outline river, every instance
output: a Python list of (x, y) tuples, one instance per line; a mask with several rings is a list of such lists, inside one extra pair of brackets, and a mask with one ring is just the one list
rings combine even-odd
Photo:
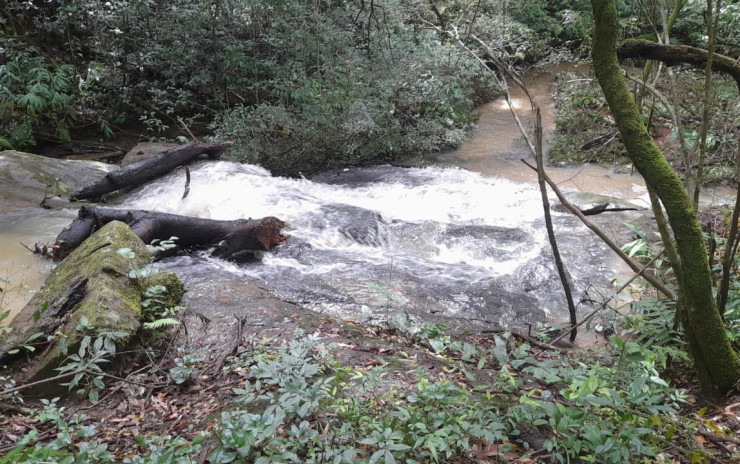
[[(173, 174), (150, 184), (124, 202), (124, 206), (219, 219), (273, 215), (287, 221), (291, 240), (275, 252), (247, 258), (238, 263), (226, 262), (203, 255), (179, 257), (166, 262), (186, 280), (193, 267), (210, 266), (214, 272), (229, 272), (257, 279), (284, 298), (324, 313), (351, 319), (376, 320), (394, 314), (413, 315), (429, 321), (563, 321), (568, 315), (546, 237), (541, 202), (534, 175), (519, 159), (531, 159), (520, 140), (520, 134), (504, 101), (495, 101), (480, 107), (481, 116), (477, 136), (458, 150), (437, 156), (433, 166), (406, 168), (385, 165), (323, 173), (309, 180), (273, 177), (260, 167), (226, 162), (205, 162), (193, 167), (189, 196), (183, 200), (181, 174)], [(552, 213), (577, 299), (588, 291), (608, 294), (612, 277), (623, 272), (622, 266), (572, 215), (557, 209)], [(605, 197), (578, 194), (594, 192), (630, 201), (644, 209), (646, 190), (639, 177), (595, 166), (551, 170), (551, 174), (584, 208)], [(553, 77), (545, 73), (530, 79), (530, 90), (541, 103), (547, 141), (554, 132), (554, 112), (549, 90)], [(612, 226), (630, 220), (642, 213), (621, 213), (609, 219)], [(525, 114), (528, 104), (514, 92), (514, 106)]]
[[(205, 253), (169, 258), (162, 265), (177, 272), (192, 292), (209, 293), (207, 282), (190, 277), (204, 272), (227, 273), (258, 280), (281, 297), (317, 311), (354, 320), (375, 321), (395, 315), (412, 315), (427, 321), (472, 323), (486, 321), (566, 321), (567, 310), (545, 233), (542, 207), (535, 174), (519, 160), (530, 159), (505, 101), (499, 100), (482, 106), (477, 135), (457, 151), (437, 155), (430, 166), (409, 168), (389, 166), (344, 169), (305, 179), (276, 178), (260, 167), (224, 161), (204, 161), (191, 166), (190, 194), (184, 200), (182, 173), (173, 173), (122, 197), (122, 206), (217, 219), (276, 216), (287, 222), (290, 241), (273, 252), (244, 257), (236, 262), (216, 260)], [(577, 300), (587, 293), (609, 295), (613, 277), (626, 278), (622, 264), (570, 214), (554, 206), (555, 227)], [(639, 176), (589, 165), (572, 168), (552, 168), (548, 172), (577, 203), (585, 208), (597, 202), (627, 200), (642, 210), (647, 208), (645, 187)], [(25, 232), (26, 238), (57, 231), (70, 214), (67, 210), (37, 224), (24, 215), (15, 223), (3, 220), (0, 256)], [(530, 90), (542, 108), (546, 145), (554, 133), (554, 107), (549, 92), (553, 77), (549, 73), (530, 77)], [(598, 220), (620, 240), (629, 236), (624, 222), (640, 219), (645, 212), (623, 212)], [(47, 272), (14, 256), (14, 269), (28, 267), (34, 278)], [(513, 104), (526, 117), (528, 103), (515, 91)]]

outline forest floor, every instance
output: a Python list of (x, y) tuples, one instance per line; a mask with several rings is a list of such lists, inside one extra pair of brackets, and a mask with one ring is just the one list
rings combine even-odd
[[(245, 324), (243, 330), (235, 330), (232, 356), (193, 365), (192, 373), (183, 377), (174, 375), (176, 345), (184, 340), (182, 333), (159, 343), (158, 355), (151, 351), (129, 354), (110, 372), (119, 378), (109, 377), (97, 403), (71, 395), (59, 401), (67, 421), (71, 422), (75, 416), (83, 418), (81, 424), (96, 425), (95, 435), (84, 438), (104, 444), (118, 463), (139, 456), (148, 451), (142, 437), (178, 437), (191, 440), (204, 433), (217, 437), (219, 417), (235, 407), (235, 389), (254, 379), (246, 365), (303, 333), (314, 335), (324, 349), (325, 368), (336, 373), (347, 368), (358, 373), (373, 372), (383, 378), (371, 393), (359, 388), (350, 394), (380, 398), (402, 397), (417, 392), (419, 377), (408, 373), (422, 371), (431, 383), (437, 379), (447, 379), (459, 387), (473, 391), (477, 385), (493, 383), (502, 372), (491, 354), (496, 350), (494, 338), (503, 334), (467, 333), (449, 333), (445, 341), (450, 346), (472, 345), (490, 354), (486, 362), (479, 361), (477, 370), (466, 358), (464, 350), (435, 350), (428, 342), (399, 330), (321, 317), (300, 311), (290, 315), (280, 311), (272, 321), (282, 320), (280, 326), (268, 323)], [(712, 424), (706, 431), (696, 430), (689, 434), (705, 456), (725, 456), (737, 453), (738, 440), (732, 434), (740, 430), (740, 394), (712, 398), (702, 396), (692, 374), (679, 375), (673, 382), (686, 390), (688, 400), (679, 414)], [(3, 415), (0, 421), (0, 457), (16, 448), (23, 437), (34, 430), (40, 442), (56, 437), (61, 431), (52, 421), (40, 421), (31, 411), (45, 408), (38, 398), (28, 396), (23, 404), (1, 403)], [(478, 463), (527, 463), (546, 462), (541, 449), (545, 435), (517, 443), (495, 444), (472, 440), (468, 453), (460, 453), (441, 462)], [(540, 350), (535, 340), (532, 351), (538, 362), (558, 362), (607, 363), (611, 355), (602, 341), (598, 350), (565, 348), (555, 351), (544, 344)], [(518, 390), (533, 392), (552, 387), (510, 366), (512, 375), (523, 382)], [(206, 441), (189, 462), (206, 463), (215, 445)], [(515, 336), (507, 340), (507, 350), (528, 341)], [(678, 453), (665, 462), (692, 462)], [(592, 332), (580, 336), (604, 338)], [(709, 458), (701, 462), (731, 462)], [(465, 365), (476, 375), (473, 379), (466, 370)]]

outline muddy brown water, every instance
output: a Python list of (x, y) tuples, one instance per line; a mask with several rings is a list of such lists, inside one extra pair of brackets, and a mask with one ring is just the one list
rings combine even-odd
[[(533, 183), (537, 181), (537, 174), (523, 163), (522, 158), (533, 164), (533, 158), (526, 145), (505, 98), (482, 105), (479, 109), (480, 117), (475, 138), (457, 150), (437, 156), (438, 162), (451, 164), (489, 176), (502, 177), (518, 182)], [(569, 167), (548, 167), (548, 174), (560, 187), (631, 200), (639, 199), (647, 193), (642, 178), (623, 166), (607, 167), (589, 164)], [(551, 95), (555, 81), (554, 74), (542, 72), (530, 76), (527, 80), (529, 92), (540, 108), (543, 128), (543, 149), (546, 154), (555, 135), (555, 103)], [(519, 88), (511, 88), (512, 107), (529, 130), (532, 126), (530, 102)], [(589, 78), (586, 67), (571, 68), (581, 73), (580, 78)], [(555, 72), (567, 68), (561, 67)]]

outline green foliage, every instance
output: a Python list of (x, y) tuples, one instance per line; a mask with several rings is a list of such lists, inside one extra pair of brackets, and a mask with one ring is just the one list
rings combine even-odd
[(155, 257), (159, 254), (163, 253), (170, 250), (177, 248), (176, 242), (179, 238), (175, 236), (173, 236), (166, 240), (156, 239), (152, 240), (151, 244), (147, 244), (147, 249), (152, 256)]
[[(149, 265), (143, 268), (131, 268), (129, 272), (129, 278), (134, 279), (141, 284), (149, 277), (155, 275), (159, 273), (159, 268), (155, 266)], [(116, 250), (117, 254), (133, 262), (136, 256), (133, 250), (129, 248), (121, 248)]]
[(587, 34), (592, 22), (590, 2), (583, 0), (560, 0), (556, 1), (540, 0), (522, 2), (513, 2), (510, 7), (512, 16), (526, 25), (532, 28), (539, 34), (549, 41), (554, 39), (564, 42), (583, 39)]
[(51, 400), (42, 399), (43, 409), (34, 415), (33, 420), (40, 425), (51, 422), (58, 432), (55, 438), (40, 444), (38, 431), (33, 429), (22, 438), (15, 447), (0, 460), (0, 464), (11, 464), (53, 462), (59, 464), (91, 464), (112, 462), (115, 458), (107, 449), (106, 445), (93, 438), (97, 431), (95, 425), (83, 425), (84, 416), (75, 415), (69, 420), (65, 420), (64, 408), (57, 407), (58, 397)]
[(56, 177), (52, 178), (42, 173), (41, 175), (40, 175), (45, 186), (45, 190), (44, 195), (40, 203), (41, 207), (50, 208), (46, 203), (49, 199), (59, 196), (64, 193), (68, 193), (68, 189), (66, 184)]
[(191, 353), (186, 352), (184, 348), (178, 346), (178, 353), (180, 356), (174, 358), (175, 367), (171, 368), (169, 372), (176, 384), (180, 385), (189, 381), (197, 370), (199, 364), (199, 360), (197, 356)]
[[(198, 433), (191, 441), (171, 436), (138, 437), (142, 453), (128, 456), (124, 463), (185, 463), (208, 443), (209, 462), (302, 463), (337, 463), (452, 462), (471, 453), (473, 445), (492, 444), (503, 453), (539, 440), (554, 462), (597, 462), (601, 463), (648, 462), (668, 448), (675, 450), (677, 436), (694, 426), (689, 418), (677, 416), (685, 394), (669, 386), (660, 373), (661, 357), (656, 351), (657, 341), (613, 338), (614, 358), (581, 362), (564, 357), (538, 360), (529, 346), (496, 336), (490, 349), (453, 341), (434, 355), (447, 366), (434, 377), (407, 357), (403, 383), (390, 379), (391, 370), (384, 366), (368, 369), (361, 366), (339, 367), (315, 335), (304, 336), (300, 331), (293, 340), (281, 343), (268, 339), (252, 340), (253, 349), (232, 360), (226, 369), (249, 372), (243, 387), (234, 390), (234, 403), (222, 412), (212, 433)], [(81, 426), (79, 417), (67, 423), (52, 400), (37, 418), (54, 422), (59, 433), (55, 441), (37, 444), (35, 431), (26, 435), (12, 453), (34, 458), (7, 462), (32, 462), (38, 456), (65, 462), (82, 462), (83, 450), (90, 462), (106, 462), (106, 448), (83, 435), (95, 429)], [(435, 341), (449, 336), (439, 325), (425, 328), (426, 337)], [(647, 318), (667, 313), (657, 304), (641, 312)], [(196, 361), (183, 352), (177, 367), (187, 367)], [(476, 379), (475, 369), (484, 374), (490, 383)], [(644, 329), (668, 332), (655, 324)], [(180, 378), (190, 378), (186, 368)]]
[(195, 437), (192, 441), (188, 441), (180, 437), (164, 436), (157, 436), (147, 437), (141, 436), (137, 437), (137, 441), (140, 447), (147, 450), (146, 455), (142, 456), (134, 456), (129, 458), (125, 458), (123, 462), (129, 464), (191, 464), (193, 461), (192, 456), (199, 452), (206, 437), (203, 433)]
[(627, 162), (626, 153), (623, 146), (616, 136), (616, 129), (606, 111), (606, 102), (596, 80), (580, 73), (566, 72), (558, 75), (558, 91), (555, 97), (557, 108), (556, 120), (557, 132), (551, 149), (548, 154), (548, 161), (554, 165), (570, 165), (580, 163), (604, 163)]
[[(145, 285), (148, 278), (159, 273), (159, 267), (149, 265), (143, 268), (136, 269), (132, 268), (129, 272), (129, 278), (136, 280), (144, 289), (142, 293), (142, 300), (141, 304), (143, 325), (144, 329), (156, 332), (169, 328), (180, 325), (180, 321), (175, 316), (182, 310), (180, 306), (170, 304), (167, 297), (168, 289), (163, 285)], [(172, 237), (167, 240), (154, 240), (147, 247), (150, 254), (155, 255), (177, 247), (175, 243), (178, 237)], [(133, 250), (126, 248), (117, 249), (117, 254), (132, 261), (135, 257)]]
[[(11, 82), (4, 130), (0, 135), (3, 147), (27, 145), (22, 136), (32, 134), (34, 117), (55, 122), (50, 126), (67, 133), (73, 122), (98, 127), (107, 138), (124, 121), (139, 121), (152, 137), (169, 134), (177, 117), (183, 117), (190, 127), (203, 132), (209, 123), (217, 138), (234, 139), (238, 144), (234, 152), (240, 160), (259, 162), (269, 168), (293, 174), (322, 166), (393, 160), (459, 145), (475, 120), (474, 106), (489, 99), (496, 88), (477, 62), (419, 23), (429, 5), (390, 0), (371, 11), (360, 2), (318, 2), (245, 0), (165, 2), (126, 0), (110, 2), (50, 2), (41, 7), (19, 0), (10, 0), (9, 10), (17, 21), (30, 26), (5, 43), (22, 66), (7, 65), (6, 78)], [(527, 38), (510, 27), (505, 36), (514, 54), (525, 53)], [(62, 63), (57, 65), (27, 44), (42, 41)], [(24, 115), (9, 109), (22, 107)], [(33, 92), (25, 90), (40, 82)], [(482, 23), (490, 16), (477, 16)]]
[(31, 47), (21, 49), (5, 40), (0, 43), (0, 61), (5, 62), (0, 67), (0, 124), (0, 142), (4, 148), (25, 148), (35, 144), (33, 129), (51, 127), (55, 136), (63, 140), (69, 140), (69, 129), (76, 119), (75, 96), (77, 90), (76, 73), (73, 66), (66, 64), (55, 65), (41, 56), (37, 49)]
[[(94, 339), (89, 335), (85, 335), (82, 339), (76, 353), (69, 355), (57, 370), (62, 374), (75, 373), (69, 382), (61, 384), (68, 387), (69, 391), (75, 390), (78, 395), (86, 394), (92, 402), (98, 402), (100, 390), (106, 387), (103, 380), (104, 374), (102, 364), (109, 363), (116, 354), (116, 344), (130, 335), (124, 332), (100, 332)], [(81, 332), (89, 331), (95, 328), (88, 324), (87, 317), (83, 315), (76, 329)], [(68, 354), (68, 347), (65, 338), (61, 338), (59, 342), (63, 354)]]
[[(385, 7), (397, 13), (383, 18), (378, 31), (369, 23), (370, 31), (364, 30), (365, 22), (356, 21), (357, 16), (367, 13), (350, 8), (333, 8), (325, 12), (310, 9), (293, 2), (285, 2), (276, 7), (282, 14), (271, 11), (264, 19), (270, 26), (252, 37), (251, 57), (244, 50), (237, 56), (235, 46), (230, 49), (231, 65), (244, 68), (246, 76), (253, 77), (238, 90), (244, 101), (218, 117), (212, 126), (218, 138), (236, 140), (239, 144), (237, 156), (246, 161), (263, 164), (270, 169), (291, 173), (329, 165), (390, 161), (458, 145), (465, 139), (465, 130), (475, 119), (472, 115), (474, 104), (482, 96), (490, 96), (492, 87), (483, 76), (481, 66), (459, 50), (440, 42), (436, 34), (407, 23), (414, 17), (400, 3), (393, 1)], [(270, 47), (273, 53), (263, 55)]]
[(677, 326), (675, 319), (675, 306), (674, 302), (668, 302), (648, 297), (644, 297), (639, 301), (633, 303), (630, 309), (625, 315), (621, 335), (632, 339), (630, 343), (638, 344), (641, 350), (649, 350), (653, 353), (655, 360), (660, 362), (660, 367), (666, 370), (669, 359), (688, 363), (689, 359), (684, 349), (683, 334), (681, 328)]
[[(577, 457), (587, 462), (620, 463), (657, 455), (671, 425), (661, 415), (674, 415), (683, 400), (682, 393), (672, 388), (660, 377), (650, 348), (615, 338), (615, 348), (620, 352), (615, 366), (535, 360), (526, 344), (508, 352), (504, 339), (496, 338), (496, 348), (489, 352), (472, 347), (455, 351), (481, 367), (475, 358), (492, 356), (500, 367), (500, 375), (495, 385), (479, 385), (473, 390), (461, 387), (449, 379), (432, 380), (417, 374), (418, 382), (413, 392), (401, 393), (397, 386), (384, 380), (382, 370), (363, 372), (352, 369), (331, 369), (331, 363), (320, 366), (310, 356), (313, 341), (307, 338), (283, 345), (266, 361), (263, 354), (257, 354), (250, 370), (255, 381), (236, 391), (243, 409), (230, 410), (221, 417), (220, 445), (209, 457), (214, 462), (231, 462), (238, 459), (259, 462), (361, 462), (439, 462), (469, 451), (472, 442), (504, 443), (515, 439), (533, 426), (546, 436), (545, 447), (557, 462), (567, 462)], [(542, 390), (521, 389), (520, 374), (538, 379)], [(509, 399), (504, 401), (490, 391), (504, 391)], [(314, 423), (326, 424), (322, 438)], [(295, 363), (298, 358), (309, 360), (301, 368)], [(437, 340), (437, 328), (430, 331)], [(468, 378), (475, 377), (463, 370)]]
[(145, 329), (154, 331), (179, 325), (180, 321), (174, 317), (180, 312), (182, 308), (178, 306), (170, 306), (166, 298), (167, 292), (167, 288), (163, 285), (150, 285), (145, 290), (143, 294), (143, 299), (141, 304), (143, 325)]
[[(672, 32), (672, 36), (681, 43), (707, 49), (706, 2), (688, 1), (682, 9)], [(740, 5), (734, 2), (722, 2), (721, 8), (718, 12), (714, 9), (714, 15), (718, 20), (716, 35), (722, 38), (717, 44), (717, 52), (732, 56), (740, 45), (740, 38), (737, 34), (737, 25), (740, 20)]]

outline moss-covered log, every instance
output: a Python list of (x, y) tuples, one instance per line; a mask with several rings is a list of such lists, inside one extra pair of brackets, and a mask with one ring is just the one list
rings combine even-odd
[(205, 154), (212, 159), (218, 158), (233, 142), (227, 142), (222, 144), (211, 144), (193, 143), (166, 150), (155, 157), (129, 165), (124, 168), (107, 174), (101, 180), (74, 193), (69, 197), (74, 200), (95, 199), (120, 189), (137, 186), (158, 178), (170, 172), (177, 167), (188, 163)]
[(78, 217), (58, 235), (54, 245), (48, 249), (47, 254), (54, 259), (62, 259), (81, 244), (96, 230), (111, 221), (120, 221), (128, 224), (142, 241), (149, 243), (156, 239), (165, 240), (173, 236), (178, 237), (177, 245), (181, 247), (216, 246), (215, 255), (226, 259), (243, 250), (270, 250), (287, 240), (288, 236), (281, 232), (284, 222), (274, 217), (267, 217), (260, 219), (215, 220), (140, 210), (132, 210), (88, 207), (82, 206), (79, 211)]
[(631, 159), (645, 181), (657, 194), (664, 206), (675, 237), (681, 262), (678, 305), (688, 344), (697, 369), (702, 386), (706, 390), (727, 390), (733, 387), (740, 377), (740, 359), (731, 346), (725, 332), (725, 328), (712, 294), (711, 276), (705, 244), (697, 214), (680, 180), (651, 138), (641, 119), (640, 114), (621, 72), (616, 52), (617, 15), (613, 0), (591, 0), (595, 22), (595, 29), (592, 53), (594, 70), (619, 130), (624, 144)]
[[(695, 66), (706, 66), (709, 56), (708, 50), (684, 45), (661, 44), (642, 39), (627, 39), (617, 49), (617, 55), (620, 60), (628, 58), (637, 58), (653, 60), (662, 62), (668, 66), (683, 64), (689, 64)], [(712, 57), (712, 67), (714, 71), (725, 73), (734, 78), (740, 90), (740, 62), (733, 58), (715, 53)]]

